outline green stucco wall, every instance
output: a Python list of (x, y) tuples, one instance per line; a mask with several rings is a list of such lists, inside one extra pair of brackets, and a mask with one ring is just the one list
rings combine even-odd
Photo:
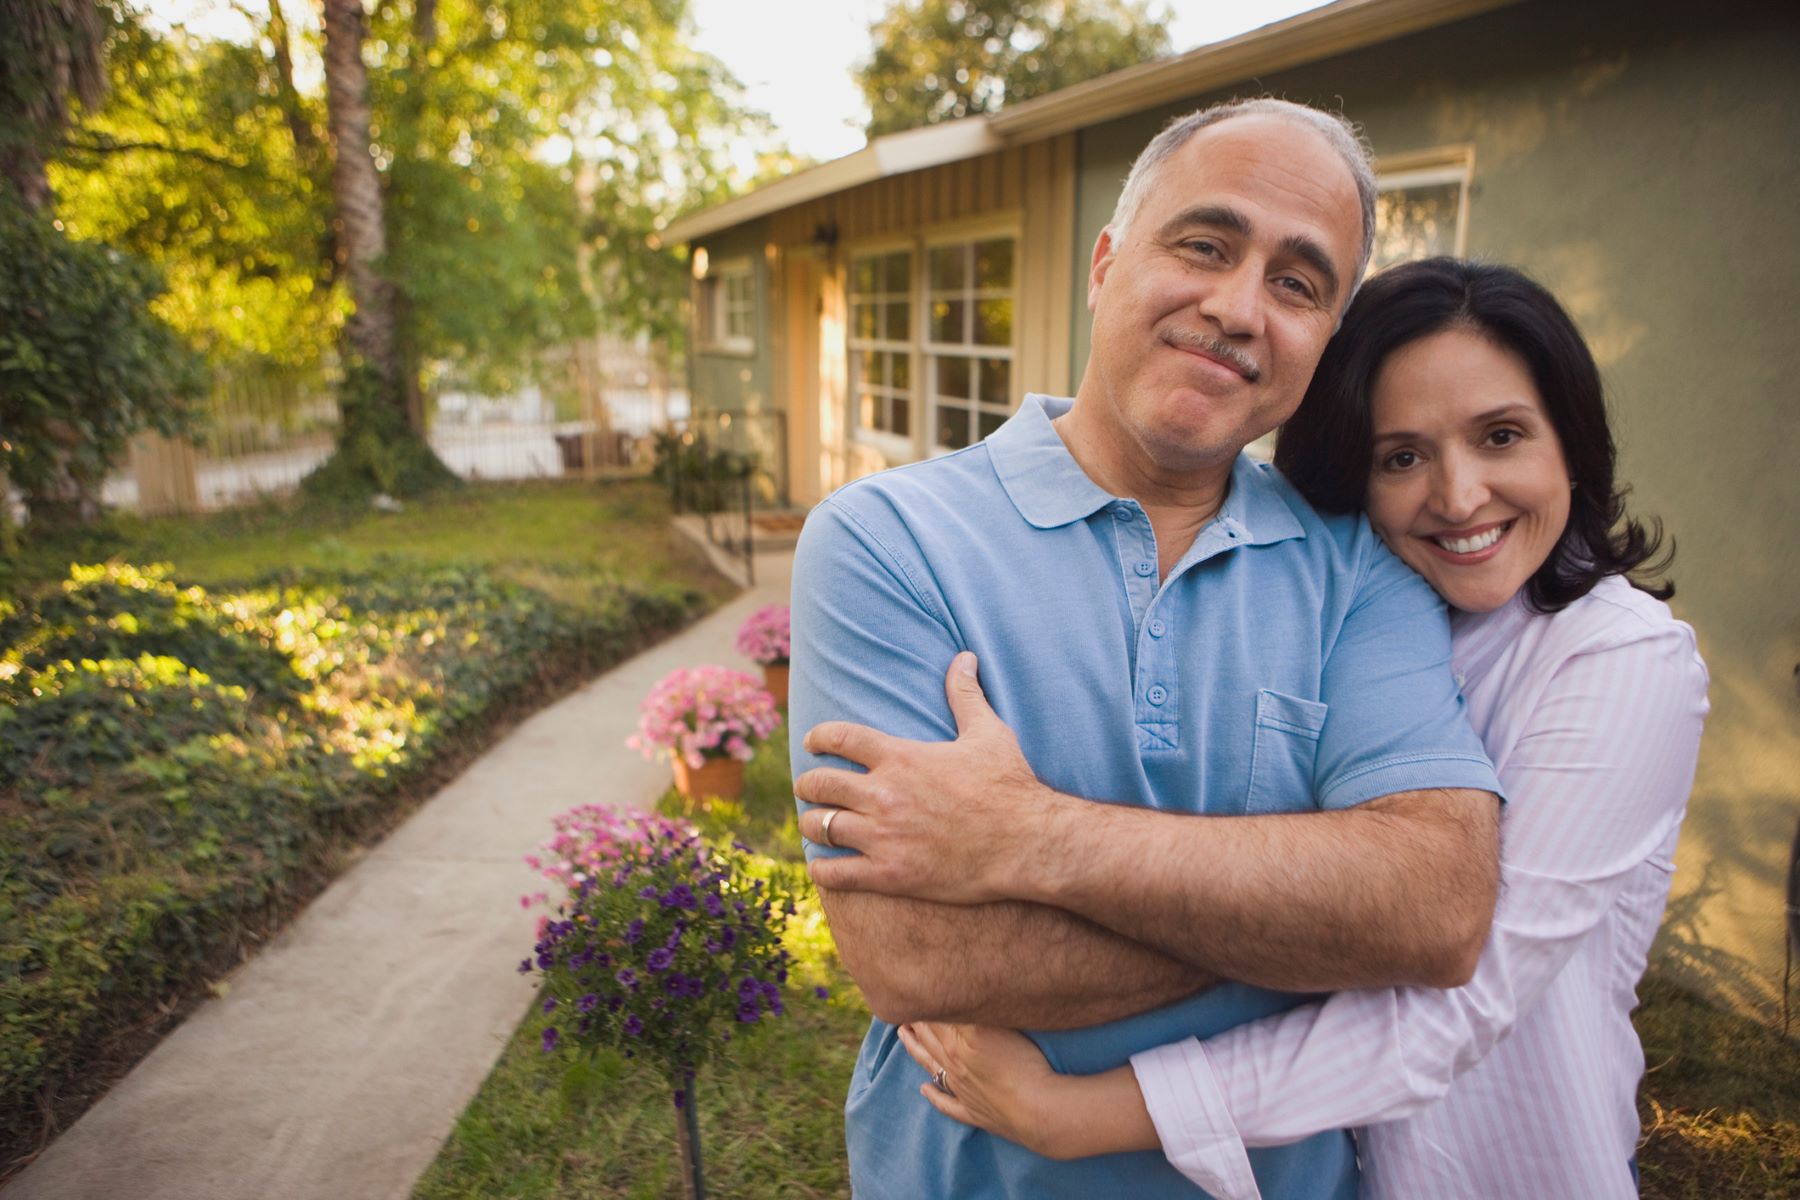
[[(1379, 155), (1469, 142), (1476, 150), (1467, 252), (1524, 267), (1556, 291), (1582, 326), (1606, 375), (1634, 512), (1660, 516), (1678, 543), (1676, 611), (1696, 627), (1712, 676), (1712, 709), (1660, 956), (1713, 994), (1770, 1014), (1779, 1003), (1783, 957), (1784, 879), (1800, 806), (1800, 431), (1800, 162), (1800, 5), (1563, 2), (1523, 4), (1086, 131), (1081, 138), (1076, 230), (1084, 265), (1135, 153), (1170, 116), (1237, 92), (1262, 92), (1337, 107), (1362, 124)], [(1088, 347), (1084, 278), (1074, 279), (1073, 378), (1079, 378)]]

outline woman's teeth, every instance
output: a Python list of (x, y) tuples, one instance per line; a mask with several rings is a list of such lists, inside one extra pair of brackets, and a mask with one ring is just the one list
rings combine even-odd
[(1478, 535), (1466, 538), (1433, 537), (1433, 541), (1450, 552), (1460, 554), (1470, 554), (1485, 549), (1494, 544), (1507, 532), (1511, 523), (1507, 522)]

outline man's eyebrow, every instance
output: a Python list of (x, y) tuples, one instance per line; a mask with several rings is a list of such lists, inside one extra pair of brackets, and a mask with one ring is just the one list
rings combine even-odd
[(1323, 280), (1324, 301), (1331, 303), (1338, 293), (1340, 282), (1338, 273), (1326, 251), (1316, 240), (1302, 235), (1290, 235), (1282, 240), (1279, 248), (1281, 252), (1300, 259), (1319, 273)]
[(1223, 205), (1197, 205), (1181, 211), (1166, 222), (1160, 231), (1164, 237), (1171, 236), (1182, 229), (1197, 226), (1218, 228), (1247, 237), (1252, 231), (1252, 223), (1240, 210)]
[[(1194, 227), (1207, 227), (1221, 229), (1246, 237), (1253, 232), (1253, 224), (1243, 212), (1227, 205), (1195, 205), (1183, 210), (1166, 222), (1159, 232), (1164, 239), (1171, 238), (1183, 230)], [(1314, 239), (1301, 235), (1291, 235), (1281, 240), (1278, 250), (1302, 261), (1319, 273), (1323, 281), (1324, 300), (1328, 303), (1335, 300), (1342, 280), (1325, 249)]]

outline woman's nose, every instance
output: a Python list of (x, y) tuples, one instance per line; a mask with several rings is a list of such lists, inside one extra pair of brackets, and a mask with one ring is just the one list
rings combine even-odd
[(1440, 463), (1434, 475), (1432, 501), (1436, 513), (1440, 518), (1453, 525), (1474, 517), (1489, 500), (1489, 491), (1481, 472), (1469, 464), (1449, 459)]

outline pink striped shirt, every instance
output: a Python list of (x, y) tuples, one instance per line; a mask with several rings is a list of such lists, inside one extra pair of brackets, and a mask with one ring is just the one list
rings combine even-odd
[(1455, 614), (1453, 660), (1468, 706), (1509, 798), (1502, 822), (1502, 888), (1490, 937), (1470, 984), (1451, 990), (1408, 988), (1347, 991), (1201, 1042), (1191, 1039), (1133, 1056), (1136, 1075), (1169, 1161), (1220, 1200), (1259, 1197), (1244, 1148), (1280, 1144), (1331, 1128), (1358, 1128), (1364, 1197), (1428, 1200), (1555, 1196), (1600, 1200), (1637, 1195), (1628, 1166), (1640, 1132), (1634, 1093), (1645, 1063), (1629, 1014), (1668, 893), (1675, 844), (1692, 782), (1706, 705), (1707, 676), (1690, 629), (1663, 605), (1613, 576), (1557, 615), (1534, 614), (1518, 599), (1491, 614)]

